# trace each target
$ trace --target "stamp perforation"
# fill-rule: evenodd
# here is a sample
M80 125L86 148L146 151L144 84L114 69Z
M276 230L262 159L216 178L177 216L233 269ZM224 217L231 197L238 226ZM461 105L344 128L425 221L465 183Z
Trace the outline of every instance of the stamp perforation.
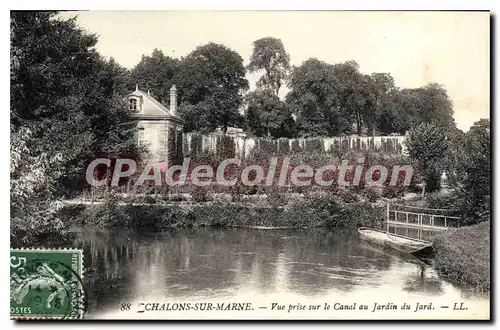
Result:
M78 295L75 299L74 305L72 301L68 302L69 306L69 309L76 307L76 315L43 315L43 313L38 313L31 315L19 315L15 313L9 317L13 320L59 320L64 319L71 320L82 319L84 314L85 298L83 281L84 273L84 256L83 249L73 248L55 248L33 247L23 247L19 248L14 248L10 249L12 259L12 253L20 252L21 253L27 253L31 252L36 253L42 253L44 252L53 254L62 253L74 254L75 252L78 256L78 263L76 264L77 270L73 269L73 264L69 265L60 262L56 260L53 261L73 270L79 282L74 290L81 290L81 295L78 291ZM12 297L11 299L11 308L12 306ZM61 284L60 280L57 284ZM28 286L29 290L32 288ZM12 287L11 289L11 295L12 293ZM54 276L57 277L56 273Z

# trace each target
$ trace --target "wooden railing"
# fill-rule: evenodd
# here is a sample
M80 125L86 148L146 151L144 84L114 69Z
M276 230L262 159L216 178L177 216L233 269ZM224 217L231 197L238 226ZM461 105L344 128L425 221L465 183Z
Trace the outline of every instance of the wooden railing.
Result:
M456 227L460 226L460 217L448 214L451 213L458 212L456 210L438 209L433 209L396 204L387 204L387 212L386 216L387 226L392 225L396 225L420 228L434 230L445 230L450 227Z

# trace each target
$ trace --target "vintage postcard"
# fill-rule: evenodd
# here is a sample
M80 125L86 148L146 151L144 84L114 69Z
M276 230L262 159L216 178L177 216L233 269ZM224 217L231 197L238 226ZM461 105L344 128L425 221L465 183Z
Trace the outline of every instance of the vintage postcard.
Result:
M71 319L98 320L490 320L491 261L490 12L332 11L164 11L102 11L40 12L14 11L10 12L10 317L17 320Z

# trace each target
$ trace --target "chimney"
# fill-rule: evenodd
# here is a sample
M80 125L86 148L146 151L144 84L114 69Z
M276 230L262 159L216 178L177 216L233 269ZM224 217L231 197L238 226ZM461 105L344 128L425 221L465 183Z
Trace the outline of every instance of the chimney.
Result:
M176 115L177 108L176 110L177 103L177 90L175 85L173 85L170 90L170 111L172 115Z

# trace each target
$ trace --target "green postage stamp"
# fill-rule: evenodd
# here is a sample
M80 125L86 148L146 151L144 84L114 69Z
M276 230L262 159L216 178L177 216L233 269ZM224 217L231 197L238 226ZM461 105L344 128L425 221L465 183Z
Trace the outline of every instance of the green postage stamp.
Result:
M84 311L83 268L83 251L78 249L45 249L11 249L10 258L10 314L12 319L81 319Z

